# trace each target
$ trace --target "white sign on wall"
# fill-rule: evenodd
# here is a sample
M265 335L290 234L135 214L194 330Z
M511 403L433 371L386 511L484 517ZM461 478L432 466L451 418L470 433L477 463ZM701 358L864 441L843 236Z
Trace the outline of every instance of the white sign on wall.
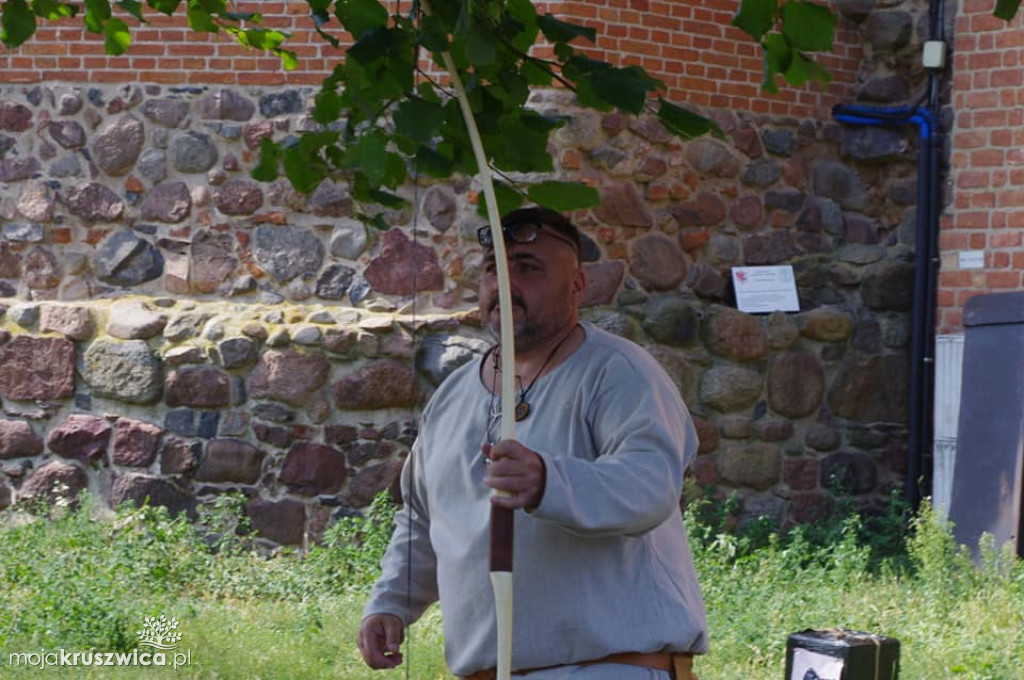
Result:
M985 265L985 251L981 250L968 250L958 252L958 264L960 269L982 269Z
M775 311L792 312L800 310L792 265L776 266L732 267L732 275L737 304L737 308L741 311L751 313L770 313Z

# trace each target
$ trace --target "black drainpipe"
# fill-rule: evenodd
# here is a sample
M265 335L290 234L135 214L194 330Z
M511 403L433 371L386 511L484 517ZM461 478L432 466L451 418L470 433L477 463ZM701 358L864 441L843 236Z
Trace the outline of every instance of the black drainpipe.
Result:
M833 115L837 121L848 124L894 127L916 125L919 135L916 234L909 387L909 424L905 498L915 513L924 495L930 495L931 469L925 462L930 460L933 440L934 366L934 336L938 259L939 177L939 164L942 145L938 118L939 96L937 71L929 69L926 95L913 105L904 107L869 107L853 105L839 105L833 108ZM944 0L930 2L930 33L933 40L943 40Z

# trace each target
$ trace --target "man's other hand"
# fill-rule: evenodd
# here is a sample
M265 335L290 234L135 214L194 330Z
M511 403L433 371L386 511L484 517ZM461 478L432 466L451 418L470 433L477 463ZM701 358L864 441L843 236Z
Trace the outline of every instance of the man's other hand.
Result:
M357 644L366 664L373 669L393 669L402 663L402 655L400 651L400 647L404 638L404 624L399 617L389 614L378 614L370 616L363 620L357 638Z

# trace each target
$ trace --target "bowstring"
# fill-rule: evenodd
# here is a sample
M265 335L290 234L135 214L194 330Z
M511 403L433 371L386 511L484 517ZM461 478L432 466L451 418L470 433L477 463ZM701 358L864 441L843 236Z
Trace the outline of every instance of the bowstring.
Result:
M416 364L418 331L417 322L418 280L419 210L419 183L418 160L414 157L412 167L413 189L412 254L413 260L412 283L412 301L410 310L412 331L410 395L416 394L417 379ZM412 600L412 571L413 547L412 542L415 484L415 458L413 445L411 443L408 456L409 474L408 498L402 498L407 510L406 567L406 611L411 610ZM405 680L411 679L413 633L411 624L405 632ZM416 421L416 404L410 399L409 422L417 437L419 433ZM419 0L412 0L410 7L410 20L415 22L419 12ZM418 65L419 55L419 45L414 43L414 65ZM401 0L395 0L395 15L401 14ZM414 68L414 89L418 84L419 77L418 68Z

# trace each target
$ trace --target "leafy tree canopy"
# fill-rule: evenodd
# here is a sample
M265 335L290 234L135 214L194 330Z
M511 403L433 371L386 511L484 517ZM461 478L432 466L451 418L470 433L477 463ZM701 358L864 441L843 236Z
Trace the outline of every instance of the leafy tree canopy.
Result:
M299 191L309 192L327 177L347 179L358 202L395 207L404 203L395 191L406 182L411 171L438 178L480 172L459 107L445 80L437 78L444 70L442 55L449 54L465 87L490 166L504 177L497 191L500 212L515 208L526 199L562 211L595 205L599 197L592 187L548 180L519 191L506 173L543 173L554 169L547 145L549 135L566 120L525 107L531 88L559 84L575 92L581 105L602 111L653 112L667 129L685 139L719 131L711 120L663 99L664 85L638 66L616 66L589 56L585 48L596 40L596 30L540 13L530 0L416 0L407 14L392 13L379 0L306 0L317 34L335 48L343 49L338 37L344 29L353 37L316 96L313 117L323 128L275 143L265 138L253 177L269 182L282 171ZM287 70L299 65L296 56L287 49L287 33L262 27L260 13L237 13L228 0L83 0L82 4L52 0L5 0L2 8L0 40L11 49L31 38L39 21L82 17L86 30L103 35L106 52L118 56L131 48L129 21L146 23L146 9L169 15L185 11L189 27L198 32L227 32L243 45L277 54ZM733 24L758 40L764 49L765 91L777 92L776 74L795 87L812 81L827 85L831 76L808 53L831 50L836 19L826 6L800 0L742 0ZM532 47L545 40L553 57L542 57ZM427 58L438 68L422 68Z

